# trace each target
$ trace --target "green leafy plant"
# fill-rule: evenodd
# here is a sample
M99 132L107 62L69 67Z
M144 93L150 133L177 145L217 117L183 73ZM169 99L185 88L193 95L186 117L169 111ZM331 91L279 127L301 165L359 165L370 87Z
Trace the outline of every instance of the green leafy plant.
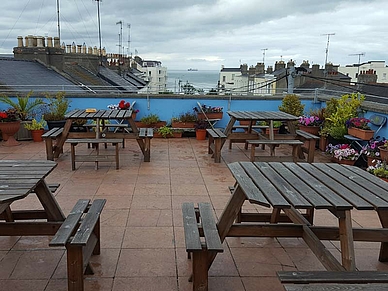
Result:
M0 96L0 102L4 103L10 106L15 109L18 113L20 117L21 120L27 120L33 117L34 113L34 110L41 106L45 104L42 98L36 98L34 99L30 98L33 92L31 91L25 96L17 96L17 101L13 101L9 96Z
M178 117L174 117L173 116L172 121L177 122L181 122L185 123L192 122L196 122L197 120L197 114L194 112L187 111L189 112L181 113Z
M177 130L167 126L163 126L159 128L158 127L157 132L162 135L163 138L171 137L175 134L173 133L182 132L182 130Z
M30 123L24 124L24 127L28 130L37 130L44 129L44 128L47 124L47 123L43 118L39 121L35 120L37 119L32 119L32 122Z
M200 120L197 120L194 127L196 129L205 129L210 128L210 125L208 121L204 119Z
M66 98L65 96L65 92L60 91L62 92L57 92L54 96L47 93L45 96L48 101L47 104L48 108L46 113L44 113L44 119L48 121L53 121L64 120L65 115L67 112L71 101Z
M332 98L327 104L327 108L324 113L325 117L325 121L321 130L320 134L325 136L329 135L336 139L342 139L347 132L346 121L353 117L356 117L359 110L363 101L364 101L366 96L355 93L350 94L345 94L335 101L334 102Z
M287 94L282 100L282 104L278 107L280 111L282 111L290 114L295 116L299 116L303 115L304 110L304 106L301 102L299 97L295 94Z
M158 115L156 114L150 114L146 116L145 116L140 119L140 122L145 123L143 124L149 125L154 124L160 122L160 119Z

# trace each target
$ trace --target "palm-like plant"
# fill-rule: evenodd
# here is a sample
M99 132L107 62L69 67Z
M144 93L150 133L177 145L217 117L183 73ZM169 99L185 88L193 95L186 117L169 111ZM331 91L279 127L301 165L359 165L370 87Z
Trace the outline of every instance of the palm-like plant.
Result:
M0 102L2 102L10 106L16 110L19 115L21 120L27 120L33 116L31 116L33 111L33 110L42 105L45 104L42 98L35 98L34 100L30 99L31 94L32 96L32 91L30 91L26 96L20 97L22 96L17 96L17 101L13 101L9 96L0 96Z

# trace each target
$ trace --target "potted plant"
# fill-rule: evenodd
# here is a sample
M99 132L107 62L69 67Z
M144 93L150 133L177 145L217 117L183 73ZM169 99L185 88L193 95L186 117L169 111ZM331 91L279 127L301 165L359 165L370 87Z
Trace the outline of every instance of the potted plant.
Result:
M42 142L43 140L42 135L44 132L44 128L47 124L47 123L43 118L39 121L35 120L37 119L32 119L31 123L29 124L25 124L24 126L27 130L31 131L31 134L34 142Z
M370 120L366 118L362 117L354 117L349 119L346 123L346 127L348 128L348 134L359 138L364 140L368 140L372 139L374 135L374 131L370 128L369 124Z
M388 140L386 140L383 144L383 145L378 146L378 148L380 152L380 157L381 159L386 161L388 158Z
M379 160L373 165L368 166L366 170L370 173L378 177L387 182L388 182L388 170L387 165L385 160L383 161Z
M166 125L166 123L165 121L161 121L158 115L156 114L151 113L151 114L144 116L140 119L140 123L138 123L138 127L146 127L159 128Z
M341 164L345 164L352 165L356 162L360 155L357 150L351 148L349 144L339 144L335 145L329 144L327 147L326 154L328 154L332 156L332 161Z
M65 92L58 92L53 96L47 93L45 96L48 101L47 104L47 112L43 113L43 117L47 122L48 128L51 129L55 127L63 127L65 123L65 116L70 106L70 102L65 96Z
M208 121L203 119L199 119L195 124L196 139L199 140L205 140L206 138L206 129L210 127L210 125Z
M206 119L205 115L206 113L207 118L210 119L222 119L223 115L223 107L215 107L203 104L202 103L201 108L195 107L193 109L197 114L197 118L200 119Z
M8 96L4 95L0 96L0 102L4 103L10 106L15 109L18 113L21 121L21 125L19 130L16 135L16 140L28 140L32 139L30 131L25 129L24 124L31 123L31 120L34 116L37 109L41 106L45 104L42 98L38 98L32 99L31 96L33 92L31 91L25 96L17 96L16 102Z
M107 106L109 109L116 110L127 110L132 109L132 119L135 120L136 118L136 116L139 111L138 109L133 109L133 107L136 102L136 101L133 102L131 107L131 103L124 100L122 100L117 104L111 104Z
M183 130L176 129L169 127L165 125L157 129L156 133L162 135L160 136L164 138L173 137L182 137L182 134Z
M371 139L366 145L364 145L360 151L360 154L366 155L367 159L367 165L370 166L374 165L377 161L381 159L380 151L379 147L384 145L384 144L386 140L385 139L381 140L375 140Z
M195 123L197 120L197 116L196 112L192 112L188 111L189 112L182 113L177 117L173 117L171 121L172 127L175 128L193 128L195 127Z
M306 132L316 135L320 134L319 133L320 126L322 125L323 121L319 116L313 115L302 115L304 116L300 116L298 122L299 129L300 129Z
M13 146L20 145L20 143L15 140L14 136L18 131L20 127L20 120L19 115L16 109L12 108L7 109L9 110L4 111L0 111L0 130L2 134L2 138L4 142L3 145L8 146Z

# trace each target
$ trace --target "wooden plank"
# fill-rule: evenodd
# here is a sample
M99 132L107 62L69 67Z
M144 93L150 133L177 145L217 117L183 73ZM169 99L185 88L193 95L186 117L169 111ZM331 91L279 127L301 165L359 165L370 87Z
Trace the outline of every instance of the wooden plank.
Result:
M257 188L259 189L274 208L290 208L291 206L289 202L281 193L275 186L275 184L263 174L262 169L257 167L257 163L241 162L241 166L244 168L248 175L252 180Z
M351 204L336 193L336 189L334 186L334 189L325 183L326 179L324 178L320 179L311 173L315 171L311 166L311 164L305 163L297 163L299 164L291 163L283 163L289 169L305 183L313 189L326 200L331 204L333 208L335 207L338 209L352 209L352 204ZM303 166L307 166L310 165L307 169ZM322 177L326 176L322 173Z
M251 175L252 179L255 179L255 183L260 187L266 187L265 189L273 189L271 195L268 191L261 188L265 195L268 195L267 199L272 199L272 196L277 195L278 202L274 203L270 201L274 208L290 208L290 204L294 205L295 207L300 208L307 209L312 207L311 203L307 200L292 186L292 181L290 184L284 179L275 171L270 167L268 163L260 162L253 163L255 164L257 170L260 171L260 174ZM254 168L253 164L246 164L246 167Z
M202 247L197 223L196 216L193 203L182 203L183 222L185 237L186 250L189 252L193 252L202 251Z
M325 199L320 195L311 187L307 184L290 170L284 167L283 164L277 163L271 163L271 167L280 175L297 189L299 193L317 209L327 209L332 207L332 204Z
M372 271L346 271L342 272L330 271L278 271L277 274L280 280L283 284L290 283L298 284L313 283L388 283L388 272Z
M103 208L107 200L103 199L97 199L93 201L93 202L85 216L80 226L74 236L74 237L71 242L72 245L86 245L89 239L89 238L93 231L96 224L100 218L100 215Z
M217 228L212 211L212 210L209 203L199 203L198 206L200 214L201 222L205 238L207 249L209 251L223 252L222 244L221 243Z
M68 139L67 138L66 143L113 143L113 144L117 143L121 143L122 140L121 139L101 138L98 139L94 138L88 139L90 138L83 138L81 139Z
M356 209L365 209L365 210L375 208L370 203L358 195L357 193L361 188L355 185L352 180L350 180L339 172L335 171L328 166L328 164L316 163L318 164L302 164L301 166L309 172L314 176L320 180L334 191L336 192L338 196L343 198L353 205ZM318 169L319 171L315 170Z
M229 168L240 187L243 192L248 200L253 203L261 205L266 207L270 207L270 203L264 195L262 191L258 189L251 179L247 174L241 164L237 162L228 164L228 168Z
M387 285L385 284L339 284L341 285L335 284L310 284L308 285L287 285L283 286L286 291L386 291L387 289Z
M89 204L90 200L88 199L80 199L73 208L51 241L50 240L49 246L64 246L67 242L77 226L83 214L87 208Z

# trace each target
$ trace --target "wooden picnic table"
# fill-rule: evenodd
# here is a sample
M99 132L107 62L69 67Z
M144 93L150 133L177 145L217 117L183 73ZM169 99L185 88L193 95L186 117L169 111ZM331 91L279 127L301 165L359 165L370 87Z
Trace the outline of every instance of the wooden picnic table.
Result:
M45 181L46 176L53 171L57 164L53 161L41 160L0 160L0 218L6 221L0 223L0 235L4 236L41 235L54 235L56 231L65 219L65 217L57 202ZM12 202L23 199L32 193L35 193L44 210L19 210L11 211Z
M355 271L355 262L354 241L366 241L381 242L379 261L388 262L388 183L355 166L340 165L335 163L251 162L236 162L227 165L237 183L231 188L232 195L217 223L219 233L222 242L227 236L236 237L301 237L328 271ZM353 209L361 211L376 211L383 227L374 229L353 227L351 214ZM317 209L327 210L338 219L338 226L320 226L314 225L314 212ZM272 209L272 213L242 213L241 209L245 201ZM341 263L325 247L322 240L329 240L340 241L341 255ZM209 261L209 267L214 259L215 255Z
M109 139L136 139L139 146L143 154L145 154L146 150L144 139L139 138L139 131L132 117L133 110L109 110L97 110L94 112L86 112L86 110L74 110L65 115L66 122L61 136L57 144L54 154L54 158L58 158L65 142L69 138L75 138L79 139L84 138L94 138L98 139L103 137ZM78 119L88 120L92 120L95 122L96 126L95 132L69 132L73 121ZM115 120L122 124L122 122L128 122L128 130L123 130L123 132L118 132L116 131L112 132L106 130L102 132L100 129L104 129L108 127L104 125L110 120Z

